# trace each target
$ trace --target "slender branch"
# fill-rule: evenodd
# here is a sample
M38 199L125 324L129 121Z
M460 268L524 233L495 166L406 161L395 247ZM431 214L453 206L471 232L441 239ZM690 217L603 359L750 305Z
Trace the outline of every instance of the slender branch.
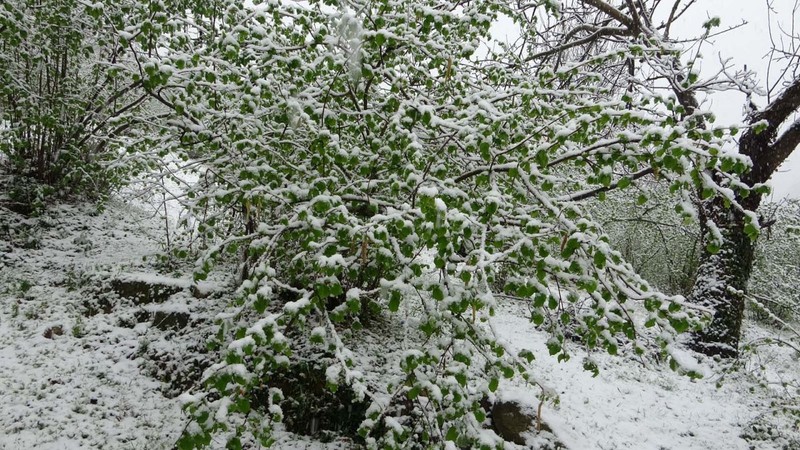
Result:
M641 19L635 5L633 0L626 0L626 3L632 17L632 20L636 27L637 32L640 28L641 24Z
M604 186L589 190L577 192L567 196L559 197L558 200L565 201L578 201L593 197L603 192L606 192L617 188L619 184L619 180L607 186ZM652 173L655 171L651 166L635 173L630 176L631 180L636 180Z
M498 165L478 167L474 169L464 173L453 180L457 183L463 181L469 178L480 174L484 172L507 172L514 168L518 166L519 162L513 162L515 163L510 163Z
M613 27L602 27L596 29L594 33L582 39L566 43L548 50L531 55L526 58L526 61L530 61L550 56L572 48L593 42L600 37L609 36L621 36L629 33L629 30L623 28Z

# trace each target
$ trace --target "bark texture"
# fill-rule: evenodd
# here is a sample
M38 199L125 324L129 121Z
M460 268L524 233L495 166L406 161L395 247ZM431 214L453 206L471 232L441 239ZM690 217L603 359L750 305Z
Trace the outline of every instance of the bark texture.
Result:
M744 231L745 218L742 212L725 206L720 199L716 198L703 203L700 208L703 235L708 236L707 220L716 224L724 240L721 249L716 253L711 253L703 246L695 281L689 299L695 303L713 310L712 320L706 328L693 336L691 347L695 350L711 356L734 357L738 354L739 341L745 302L745 293L753 263L754 245Z

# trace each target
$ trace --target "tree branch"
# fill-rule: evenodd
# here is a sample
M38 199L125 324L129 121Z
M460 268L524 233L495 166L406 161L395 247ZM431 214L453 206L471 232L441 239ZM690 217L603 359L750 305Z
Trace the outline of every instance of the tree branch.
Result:
M793 80L791 85L782 92L765 108L750 115L748 122L751 126L743 135L739 144L739 152L750 157L753 165L752 169L745 177L744 181L750 185L766 182L774 172L797 147L800 142L800 119L794 123L778 138L777 134L782 124L795 112L800 108L800 78ZM766 130L758 126L766 121Z
M788 158L792 152L800 146L800 119L798 119L775 141L771 147L770 152L773 154L771 160L777 161L777 164L770 168L771 173L777 170L778 166Z
M530 61L550 56L554 54L560 53L571 48L589 43L600 37L607 36L618 36L627 34L629 31L626 29L614 27L600 27L595 30L594 33L582 39L566 43L548 50L537 53L526 58L526 61Z
M626 0L627 6L632 18L632 21L635 25L635 29L638 31L640 28L641 23L641 19L635 5L633 0Z
M603 12L628 28L632 31L639 30L639 26L633 20L611 5L602 0L581 0L582 3L590 5Z
M589 190L577 192L569 195L557 198L561 201L578 201L593 197L602 192L606 192L617 188L619 184L619 180L607 186L604 186ZM655 171L651 166L633 174L629 178L632 180L636 180L654 172Z
M770 127L774 127L777 132L777 129L792 113L800 108L800 78L797 78L774 100L762 110L753 114L749 122L753 124L762 120L766 120Z

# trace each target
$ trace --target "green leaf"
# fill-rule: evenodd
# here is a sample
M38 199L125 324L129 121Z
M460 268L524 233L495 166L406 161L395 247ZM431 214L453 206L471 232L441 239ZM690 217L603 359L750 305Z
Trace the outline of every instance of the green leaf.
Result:
M605 254L598 250L596 250L593 256L594 265L599 269L603 269L605 266L607 261L606 258Z
M458 439L459 435L457 428L455 426L451 426L448 430L446 434L445 439L448 441L455 441Z
M388 307L391 312L396 312L398 311L401 299L401 295L399 291L392 291L389 302Z
M573 255L576 250L581 246L578 240L574 238L570 238L566 243L561 253L562 258L568 258Z
M519 352L519 357L524 358L528 363L532 362L535 358L534 354L529 350L523 350Z
M460 274L460 277L462 281L466 284L470 282L471 278L471 273L466 271L462 271Z
M749 223L745 225L744 230L746 234L750 239L751 241L755 241L757 238L759 234L759 230L757 226L756 227L753 223Z
M681 333L686 332L689 328L689 321L684 318L671 318L669 321L671 325L675 330L676 332Z
M411 400L413 400L417 398L421 392L421 387L417 385L415 385L406 393L407 397Z
M584 370L591 372L593 377L597 377L599 374L599 368L596 363L587 358L584 362L583 367Z

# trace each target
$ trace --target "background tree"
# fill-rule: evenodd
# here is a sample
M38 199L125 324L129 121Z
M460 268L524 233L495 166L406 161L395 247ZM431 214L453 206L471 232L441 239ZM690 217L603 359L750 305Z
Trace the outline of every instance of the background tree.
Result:
M635 187L641 191L634 195L630 191L610 192L606 201L594 203L589 209L608 235L612 246L620 251L626 261L630 262L634 269L655 288L667 294L688 296L692 289L700 251L699 245L700 241L699 228L695 222L686 220L674 212L676 200L664 184L657 182L647 183L642 179Z
M748 287L748 294L755 301L754 313L757 318L781 326L787 323L796 323L800 309L800 297L794 284L800 275L800 255L797 250L800 246L800 204L796 199L775 203L765 203L759 211L763 218L764 229L760 235L755 250L755 263Z
M692 209L701 227L701 255L697 274L690 297L693 302L714 311L711 323L695 337L695 349L711 355L733 356L737 354L745 300L745 291L753 264L753 243L759 229L758 217L755 213L766 189L764 185L779 166L800 145L800 123L792 119L800 106L800 80L798 76L797 36L785 36L786 48L774 49L770 58L783 65L782 84L772 86L766 107L758 107L751 103L751 110L745 119L746 126L737 140L738 153L749 158L750 170L740 179L732 178L723 171L690 171L690 176L714 180L711 184L722 187L716 194L707 190L697 191L699 201L696 208L685 204L681 208ZM693 67L697 55L686 60L671 34L676 20L689 11L693 2L674 1L670 3L658 2L581 0L567 3L562 10L572 18L562 18L560 23L578 23L572 26L561 27L565 30L550 51L531 51L531 58L549 58L565 50L583 49L586 55L599 46L618 45L623 36L647 46L655 46L662 50L628 60L628 83L645 85L654 90L671 89L677 102L675 109L687 120L693 121L695 133L702 133L712 122L712 117L698 109L702 96L719 89L739 89L751 98L756 91L752 73L744 71L722 78L701 79ZM711 19L706 24L704 40L719 23L719 19Z

